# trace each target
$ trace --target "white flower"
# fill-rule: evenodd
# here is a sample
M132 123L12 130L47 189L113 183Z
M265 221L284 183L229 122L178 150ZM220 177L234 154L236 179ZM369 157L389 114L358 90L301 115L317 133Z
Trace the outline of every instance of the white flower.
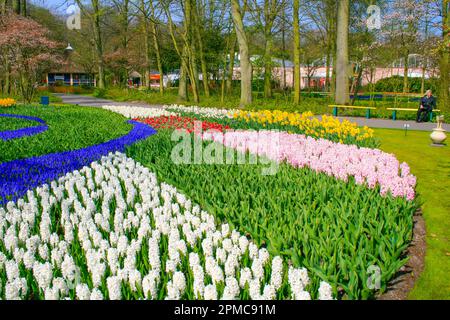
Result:
M277 256L273 258L272 263L271 285L277 290L281 287L283 278L283 265L282 258L278 256Z
M257 258L258 254L258 250L257 246L253 243L250 243L249 246L249 255L251 259L253 259Z
M167 284L167 293L166 300L180 300L181 298L180 293L178 289L173 283L174 282L170 281Z
M16 278L12 281L8 281L6 284L5 289L5 296L6 300L20 300L27 292L27 282L25 278Z
M319 300L333 300L332 291L332 287L327 283L323 281L320 282L319 293Z
M118 276L107 277L107 285L109 297L110 300L121 300L122 296L121 295L121 280Z
M239 246L242 254L246 254L245 253L248 247L249 243L249 242L246 236L241 236L239 239Z
M152 270L149 274L144 277L142 281L142 286L146 299L152 298L155 299L157 298L157 292L156 292L159 275L156 271Z
M91 294L89 288L86 284L78 284L76 287L76 295L79 300L90 300L90 296Z
M304 299L305 296L304 289L309 282L309 280L306 269L305 268L299 269L293 268L295 267L290 266L289 268L288 275L288 279L294 299L301 300L299 299Z
M48 287L46 289L45 287L44 294L45 300L59 300L60 296L59 295L59 289L55 287L52 288Z
M39 287L43 290L50 285L51 282L53 277L53 272L52 265L48 262L47 262L43 264L36 262L35 263L33 267L33 275L37 282Z
M174 273L173 279L173 283L176 288L181 292L179 293L183 293L186 287L186 282L185 277L183 273L179 271L178 271Z
M5 296L6 300L21 300L19 289L15 283L7 282L5 286Z
M210 284L206 286L204 290L204 299L207 300L216 300L218 299L217 292L215 284Z
M54 278L52 282L53 283L52 287L58 290L59 296L63 297L67 295L69 293L69 289L66 283L63 278Z
M268 260L270 256L266 248L261 248L259 251L258 255L260 262L261 260L262 265L265 265Z
M92 291L90 298L92 300L102 300L104 299L103 295L99 289L98 288L94 288Z
M302 290L298 292L297 292L295 296L295 299L298 300L311 300L311 296L310 296L309 292Z
M276 290L272 285L268 284L264 287L263 294L263 300L274 300L276 297Z
M243 269L241 269L240 274L239 284L241 288L245 288L245 287L247 283L248 285L252 278L252 274L251 270L247 267Z
M129 276L129 282L130 286L133 291L136 291L138 286L141 287L142 283L141 277L141 273L138 270L134 269L134 270L129 271L128 278Z
M260 281L257 279L251 279L249 283L249 290L250 296L252 300L261 300L263 299L261 295L260 290L261 286L260 285Z
M264 274L264 269L262 264L260 260L258 259L254 259L251 268L254 278L259 279L263 278Z
M224 293L222 299L225 300L234 300L238 295L240 291L239 285L237 280L233 277L227 277L225 281L226 285L224 291Z
M7 278L9 282L13 282L15 279L19 277L19 269L17 263L13 260L9 260L5 262L5 266Z

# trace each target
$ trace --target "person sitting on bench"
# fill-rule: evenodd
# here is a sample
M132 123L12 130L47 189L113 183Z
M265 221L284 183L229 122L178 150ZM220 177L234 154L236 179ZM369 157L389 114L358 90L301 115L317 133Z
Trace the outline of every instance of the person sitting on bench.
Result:
M430 113L435 107L436 109L436 98L432 95L432 91L431 90L427 90L425 96L421 98L420 102L420 106L418 110L416 122L424 122L428 121Z

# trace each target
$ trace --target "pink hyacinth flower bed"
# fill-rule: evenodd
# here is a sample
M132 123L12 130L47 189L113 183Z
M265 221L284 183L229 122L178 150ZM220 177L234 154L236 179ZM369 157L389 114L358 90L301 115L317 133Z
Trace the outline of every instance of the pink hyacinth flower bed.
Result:
M413 200L415 196L416 177L410 173L410 167L405 163L401 163L391 154L386 153L378 149L362 148L356 146L337 143L323 139L316 139L297 134L290 134L286 132L268 131L228 131L224 134L216 131L203 132L202 139L207 140L212 140L242 152L248 152L266 157L279 163L286 162L295 167L302 168L308 168L319 173L324 173L346 182L351 176L359 186L365 183L372 189L379 185L381 195L385 196L390 192L393 197L404 197L408 200Z

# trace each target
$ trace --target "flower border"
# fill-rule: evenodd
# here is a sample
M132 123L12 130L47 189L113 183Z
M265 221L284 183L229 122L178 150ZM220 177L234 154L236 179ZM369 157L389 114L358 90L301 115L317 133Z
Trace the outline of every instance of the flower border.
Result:
M19 159L0 164L0 204L15 200L23 196L29 190L52 180L54 180L67 173L81 168L88 165L94 161L98 160L103 156L107 155L111 152L124 151L126 146L148 137L158 132L150 126L131 120L127 122L134 125L133 129L126 135L116 139L100 144L81 149L50 154L24 159Z
M23 137L28 136L32 136L43 132L48 130L48 126L45 121L37 117L27 116L23 115L9 114L0 114L0 117L4 117L22 119L35 121L44 125L24 128L13 130L0 131L0 139L5 141Z

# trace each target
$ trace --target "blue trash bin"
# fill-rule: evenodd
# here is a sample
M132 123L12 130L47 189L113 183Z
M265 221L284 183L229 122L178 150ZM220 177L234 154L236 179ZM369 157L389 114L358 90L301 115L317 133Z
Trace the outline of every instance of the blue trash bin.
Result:
M49 97L47 96L41 96L41 105L48 106L49 104Z

